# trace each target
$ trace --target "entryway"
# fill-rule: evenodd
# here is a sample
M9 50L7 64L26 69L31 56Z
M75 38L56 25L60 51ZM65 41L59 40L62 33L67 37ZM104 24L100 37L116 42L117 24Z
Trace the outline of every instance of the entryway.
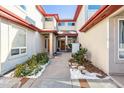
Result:
M62 51L65 50L65 40L62 40L60 41L61 45L61 49Z

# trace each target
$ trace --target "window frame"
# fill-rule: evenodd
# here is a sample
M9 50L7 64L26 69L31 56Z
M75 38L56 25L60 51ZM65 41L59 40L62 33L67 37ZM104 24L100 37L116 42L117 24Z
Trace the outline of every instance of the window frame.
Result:
M19 7L25 11L27 10L25 5L19 5Z
M25 47L14 47L10 47L10 58L9 59L17 58L23 56L27 55L27 29L19 26L15 24L8 24L11 25L11 30L10 29L9 27L10 32L9 30L10 33L12 32L10 31L14 28L13 27L24 30L26 34L26 43ZM11 52L12 49L19 49L19 54L15 55L12 55ZM26 52L25 53L21 53L21 49L25 49L24 48L26 49ZM9 37L10 35L9 33ZM9 40L9 42L10 42L10 41Z
M51 18L46 17L45 19L46 22L50 22L54 20L52 19L54 18L49 17ZM53 20L46 20L47 19L51 19Z
M65 26L66 25L65 22L59 22L58 25L59 26ZM59 24L60 24L61 25L59 25ZM62 25L62 24L63 24L64 25Z
M36 21L31 18L32 17L26 16L25 19L28 23L33 25L36 26Z
M75 26L75 22L68 22L68 26ZM74 25L72 25L73 23ZM70 25L71 24L71 25Z
M120 39L119 38L120 34L119 36L120 30L120 22L121 20L124 21L124 18L119 18L118 21L118 54L117 52L118 58L121 62L122 60L123 62L124 58L120 58L119 53L120 51L124 51L124 49L121 49L119 45L120 45L120 40L119 42Z

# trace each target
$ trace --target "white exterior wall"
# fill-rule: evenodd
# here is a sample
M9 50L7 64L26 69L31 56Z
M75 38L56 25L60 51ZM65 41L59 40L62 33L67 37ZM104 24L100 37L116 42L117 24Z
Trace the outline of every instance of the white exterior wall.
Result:
M12 12L22 18L25 19L25 18L27 14L25 11L18 6L14 5L0 5L2 6L8 10Z
M77 39L79 42L82 41L83 37L82 36L82 32L79 32L79 31L83 24L84 25L86 21L87 16L86 18L86 14L87 8L88 7L84 6L83 7L80 12L80 13L76 22L76 29L78 33L78 35Z
M43 45L42 41L45 41L41 39L44 38L40 35L41 34L35 31L33 31L24 27L20 25L15 24L9 21L5 20L2 19L1 22L0 21L2 27L1 28L1 49L0 47L1 51L1 58L0 56L1 60L0 62L1 66L1 70L0 74L2 74L8 71L16 66L16 65L24 62L30 57L34 54L36 54L43 51L42 49ZM12 29L12 25L16 25L14 26L20 27L26 30L27 38L26 43L27 41L26 45L27 43L27 53L23 55L19 55L13 56L9 55L12 53L10 53L12 46L12 42L13 42L11 38L8 36L12 35L11 33Z
M35 6L26 5L26 10L23 10L19 5L7 6L9 5L4 5L3 7L17 15L22 18L25 19L26 17L27 16L34 20L36 22L36 26L41 29L43 29L44 23L44 17L43 14L42 16L40 12L39 14L39 12L36 8Z
M32 31L32 30L22 26L18 24L16 24L12 22L5 19L0 18L0 46L1 44L0 48L1 52L0 50L0 75L1 75L14 68L16 65L24 62L30 57L34 54L36 54L40 52L44 52L44 36L43 36L39 33L36 31ZM23 55L12 57L10 52L11 51L12 41L10 37L8 37L12 34L10 33L12 30L12 25L14 25L18 27L22 28L26 30L27 38L27 44L26 42L27 46L27 53ZM22 18L25 19L26 16L30 17L32 19L36 22L36 26L42 29L44 25L44 17L37 11L39 10L36 10L35 6L26 6L27 8L27 10L25 11L18 6L3 6L3 7L17 15ZM1 27L2 24L2 29Z
M39 29L43 29L44 25L44 23L45 19L43 15L41 15L41 14L36 8L36 6L29 5L27 6L26 4L27 10L26 9L27 13L27 17L28 16L36 22L36 27L41 28Z

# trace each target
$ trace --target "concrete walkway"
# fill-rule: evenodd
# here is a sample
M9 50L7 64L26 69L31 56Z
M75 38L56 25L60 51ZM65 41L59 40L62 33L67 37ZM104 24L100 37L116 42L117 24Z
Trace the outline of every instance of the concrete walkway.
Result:
M47 67L46 71L41 75L43 76L41 76L36 80L35 81L31 86L31 87L42 88L70 88L74 87L70 78L70 74L68 65L68 61L71 55L70 53L62 53L61 55L57 56L49 61L51 61L51 64Z
M111 79L107 80L101 80L103 79L97 80L88 80L84 79L76 80L72 80L71 81L69 68L68 63L69 58L70 60L71 54L72 53L62 53L61 55L54 57L56 58L50 59L51 62L48 66L44 72L40 77L35 79L36 78L32 79L25 79L23 80L19 78L2 77L0 77L0 87L6 87L10 88L15 87L15 88L19 87L24 88L81 88L79 87L84 88L114 88L118 87ZM23 85L20 81L23 81L24 83Z
M31 85L27 87L38 88L81 88L79 87L86 88L115 88L117 87L114 82L110 79L110 80L84 80L86 79L82 80L84 79L80 80L72 80L71 81L69 68L68 63L69 58L70 60L71 54L72 53L62 53L62 54L52 59L51 58L51 63L47 68L45 72L37 79L35 80L30 79L27 83L32 82L32 85ZM27 85L29 85L28 83ZM25 85L24 87L26 87Z

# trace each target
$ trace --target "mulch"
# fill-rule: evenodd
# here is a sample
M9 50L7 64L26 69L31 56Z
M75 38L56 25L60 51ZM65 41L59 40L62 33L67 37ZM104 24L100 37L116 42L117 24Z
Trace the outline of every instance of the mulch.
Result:
M96 77L103 78L107 76L107 74L97 67L90 63L86 63L84 66L86 70L92 73L97 73L102 75L103 76L98 76Z
M103 76L98 76L96 77L103 78L107 76L107 74L97 67L92 64L93 63L87 60L87 62L83 65L87 71L91 72L92 73L97 73L102 75ZM69 61L69 62L74 63L75 63L74 59L72 57Z

